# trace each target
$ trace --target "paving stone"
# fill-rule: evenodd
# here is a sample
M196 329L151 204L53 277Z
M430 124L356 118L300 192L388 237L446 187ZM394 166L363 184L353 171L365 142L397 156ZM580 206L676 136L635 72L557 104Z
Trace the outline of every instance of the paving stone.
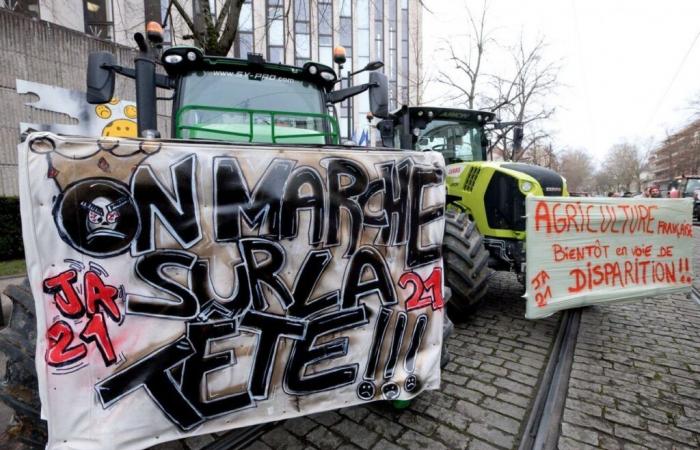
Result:
M362 421L369 413L369 409L365 407L359 406L353 407L345 408L338 410L338 413L349 418L358 423Z
M499 450L498 448L485 442L478 439L471 439L470 444L469 442L468 450Z
M646 421L636 415L630 414L610 408L606 408L604 412L604 416L607 420L625 425L639 429L645 429Z
M322 449L329 448L336 448L343 443L343 438L325 427L319 426L314 429L306 436L306 440L317 447Z
M389 440L393 441L404 432L403 427L395 421L391 421L384 417L371 412L364 420L362 424L369 429L382 435Z
M297 418L288 420L284 422L283 426L289 431L294 434L298 436L305 436L307 433L318 425L317 423L306 417L302 416Z
M591 446L581 442L571 439L571 438L563 436L559 438L558 445L558 450L594 450L598 447Z
M466 449L469 443L470 439L461 432L456 431L448 426L440 425L433 434L432 436L445 444L449 449Z
M272 447L271 447L266 444L261 440L257 440L250 445L246 447L246 450L272 450Z
M313 414L306 417L317 422L327 427L329 427L341 421L342 417L334 411L330 411L326 412Z
M471 423L466 432L477 437L491 444L502 447L510 448L515 445L515 438L496 428L491 427L486 424L480 423Z
M483 422L504 431L514 435L519 431L520 422L501 414L471 403L463 401L458 401L456 405L457 410L458 410L468 417L474 422Z
M567 423L563 423L561 429L561 435L574 439L574 440L595 446L599 446L599 439L598 432L588 429L583 428L572 424Z
M261 438L263 442L264 442L274 449L286 449L290 450L303 449L304 447L303 443L287 430L282 427L277 426L264 434Z
M507 379L497 379L494 383L494 385L515 393L525 396L531 396L533 392L532 387L523 384Z
M484 406L488 408L493 411L502 413L515 419L520 420L524 419L526 413L525 409L507 402L502 401L492 398L486 398L482 404Z
M494 386L486 384L476 380L471 380L467 383L467 387L473 389L491 397L495 396L497 394L497 390Z
M373 450L404 450L404 447L401 447L385 439L381 439L373 448Z
M474 403L479 403L483 397L484 399L484 394L468 388L449 384L444 384L443 391L447 394L451 395L456 398L468 400Z
M184 443L189 450L199 450L211 443L215 441L215 437L211 434L206 434L204 435L200 435L191 437L184 440Z
M345 419L333 426L333 430L341 435L354 444L362 448L369 448L380 439L379 435L376 433L367 429L348 419Z
M502 392L497 395L497 398L524 408L529 406L531 399L527 397L523 396L510 392Z
M432 449L439 450L445 449L449 448L437 441L411 430L409 430L397 439L396 443L405 448L411 450L421 450Z

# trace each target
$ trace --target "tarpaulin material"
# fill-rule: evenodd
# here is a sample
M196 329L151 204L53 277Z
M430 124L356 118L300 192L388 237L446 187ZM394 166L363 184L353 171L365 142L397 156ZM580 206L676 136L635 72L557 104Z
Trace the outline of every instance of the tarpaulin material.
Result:
M666 294L690 291L693 277L692 260L693 248L692 199L601 198L557 197L528 197L526 202L527 218L527 242L526 317L531 319L546 317L557 311L583 306L613 303Z
M444 224L444 162L439 153L214 144L198 142L69 138L35 132L20 147L21 210L29 276L37 312L37 366L43 417L48 420L50 449L121 449L142 448L173 439L292 417L376 400L411 399L423 390L438 388L443 315L443 275L440 249Z

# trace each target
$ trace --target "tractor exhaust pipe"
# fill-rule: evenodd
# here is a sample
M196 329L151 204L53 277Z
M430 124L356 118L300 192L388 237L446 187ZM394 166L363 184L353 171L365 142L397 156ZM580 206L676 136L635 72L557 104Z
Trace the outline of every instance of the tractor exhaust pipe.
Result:
M138 115L138 133L140 137L149 138L159 138L160 134L158 130L157 119L156 76L156 66L155 59L163 39L162 27L156 22L149 22L146 27L147 38L141 33L135 33L134 38L140 50L139 56L134 59L135 67L136 100Z

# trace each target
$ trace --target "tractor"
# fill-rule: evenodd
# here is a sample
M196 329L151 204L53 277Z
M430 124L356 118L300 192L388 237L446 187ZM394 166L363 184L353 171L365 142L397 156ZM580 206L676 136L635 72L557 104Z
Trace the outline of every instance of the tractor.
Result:
M315 147L320 151L331 146L348 145L342 142L335 105L353 96L369 91L371 113L378 118L388 117L388 92L386 75L374 71L383 65L374 61L350 76L366 70L370 71L368 83L338 89L340 78L331 67L310 61L300 67L266 62L261 55L251 54L245 59L205 55L200 49L193 47L162 48L162 30L150 23L146 34L136 33L135 39L139 49L132 68L118 65L113 55L107 52L90 53L88 61L86 98L88 103L98 105L108 102L113 98L116 74L135 79L139 138L160 139L157 115L157 100L171 100L170 137L178 139L216 141L255 145L300 145ZM6 292L13 305L11 319L0 337L0 342L13 348L4 383L0 384L0 399L13 406L21 439L35 446L44 446L45 428L39 419L36 373L33 368L35 330L34 301L27 281L22 286L11 286ZM344 49L338 48L333 60L340 65L345 61ZM451 323L446 318L443 336L451 331ZM169 91L171 96L163 97L163 91ZM443 351L443 366L447 354Z
M522 128L514 124L499 123L494 113L474 110L427 107L403 107L377 124L384 146L396 146L410 150L437 151L443 154L446 164L447 209L443 251L447 285L452 289L453 297L450 308L458 313L453 317L461 317L475 306L486 294L492 270L513 272L524 285L526 259L525 250L526 227L525 196L568 196L565 179L552 170L531 164L488 160L491 134L508 127L514 130L514 141L522 140Z

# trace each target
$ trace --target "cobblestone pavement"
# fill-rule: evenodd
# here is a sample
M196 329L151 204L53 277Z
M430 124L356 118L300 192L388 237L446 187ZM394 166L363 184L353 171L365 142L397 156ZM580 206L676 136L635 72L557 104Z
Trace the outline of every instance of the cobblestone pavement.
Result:
M700 448L700 305L682 294L623 305L589 308L583 312L574 358L559 443L560 449L583 449L593 447L611 449L640 447L657 449L668 448ZM700 229L695 226L695 275L700 271ZM700 277L696 277L695 286L700 285Z
M597 447L612 449L639 447L656 449L669 448L700 448L700 314L700 305L682 295L677 295L623 305L591 308L584 311L577 341L559 443L559 449L581 449Z
M465 323L457 324L448 346L452 359L443 372L441 390L423 393L413 401L408 409L401 411L394 410L388 402L381 402L289 420L265 434L248 449L342 448L385 449L466 449L511 448L516 447L550 349L559 321L559 315L540 321L528 321L524 319L524 304L511 284L511 290L500 291L504 296L488 299L480 311Z

